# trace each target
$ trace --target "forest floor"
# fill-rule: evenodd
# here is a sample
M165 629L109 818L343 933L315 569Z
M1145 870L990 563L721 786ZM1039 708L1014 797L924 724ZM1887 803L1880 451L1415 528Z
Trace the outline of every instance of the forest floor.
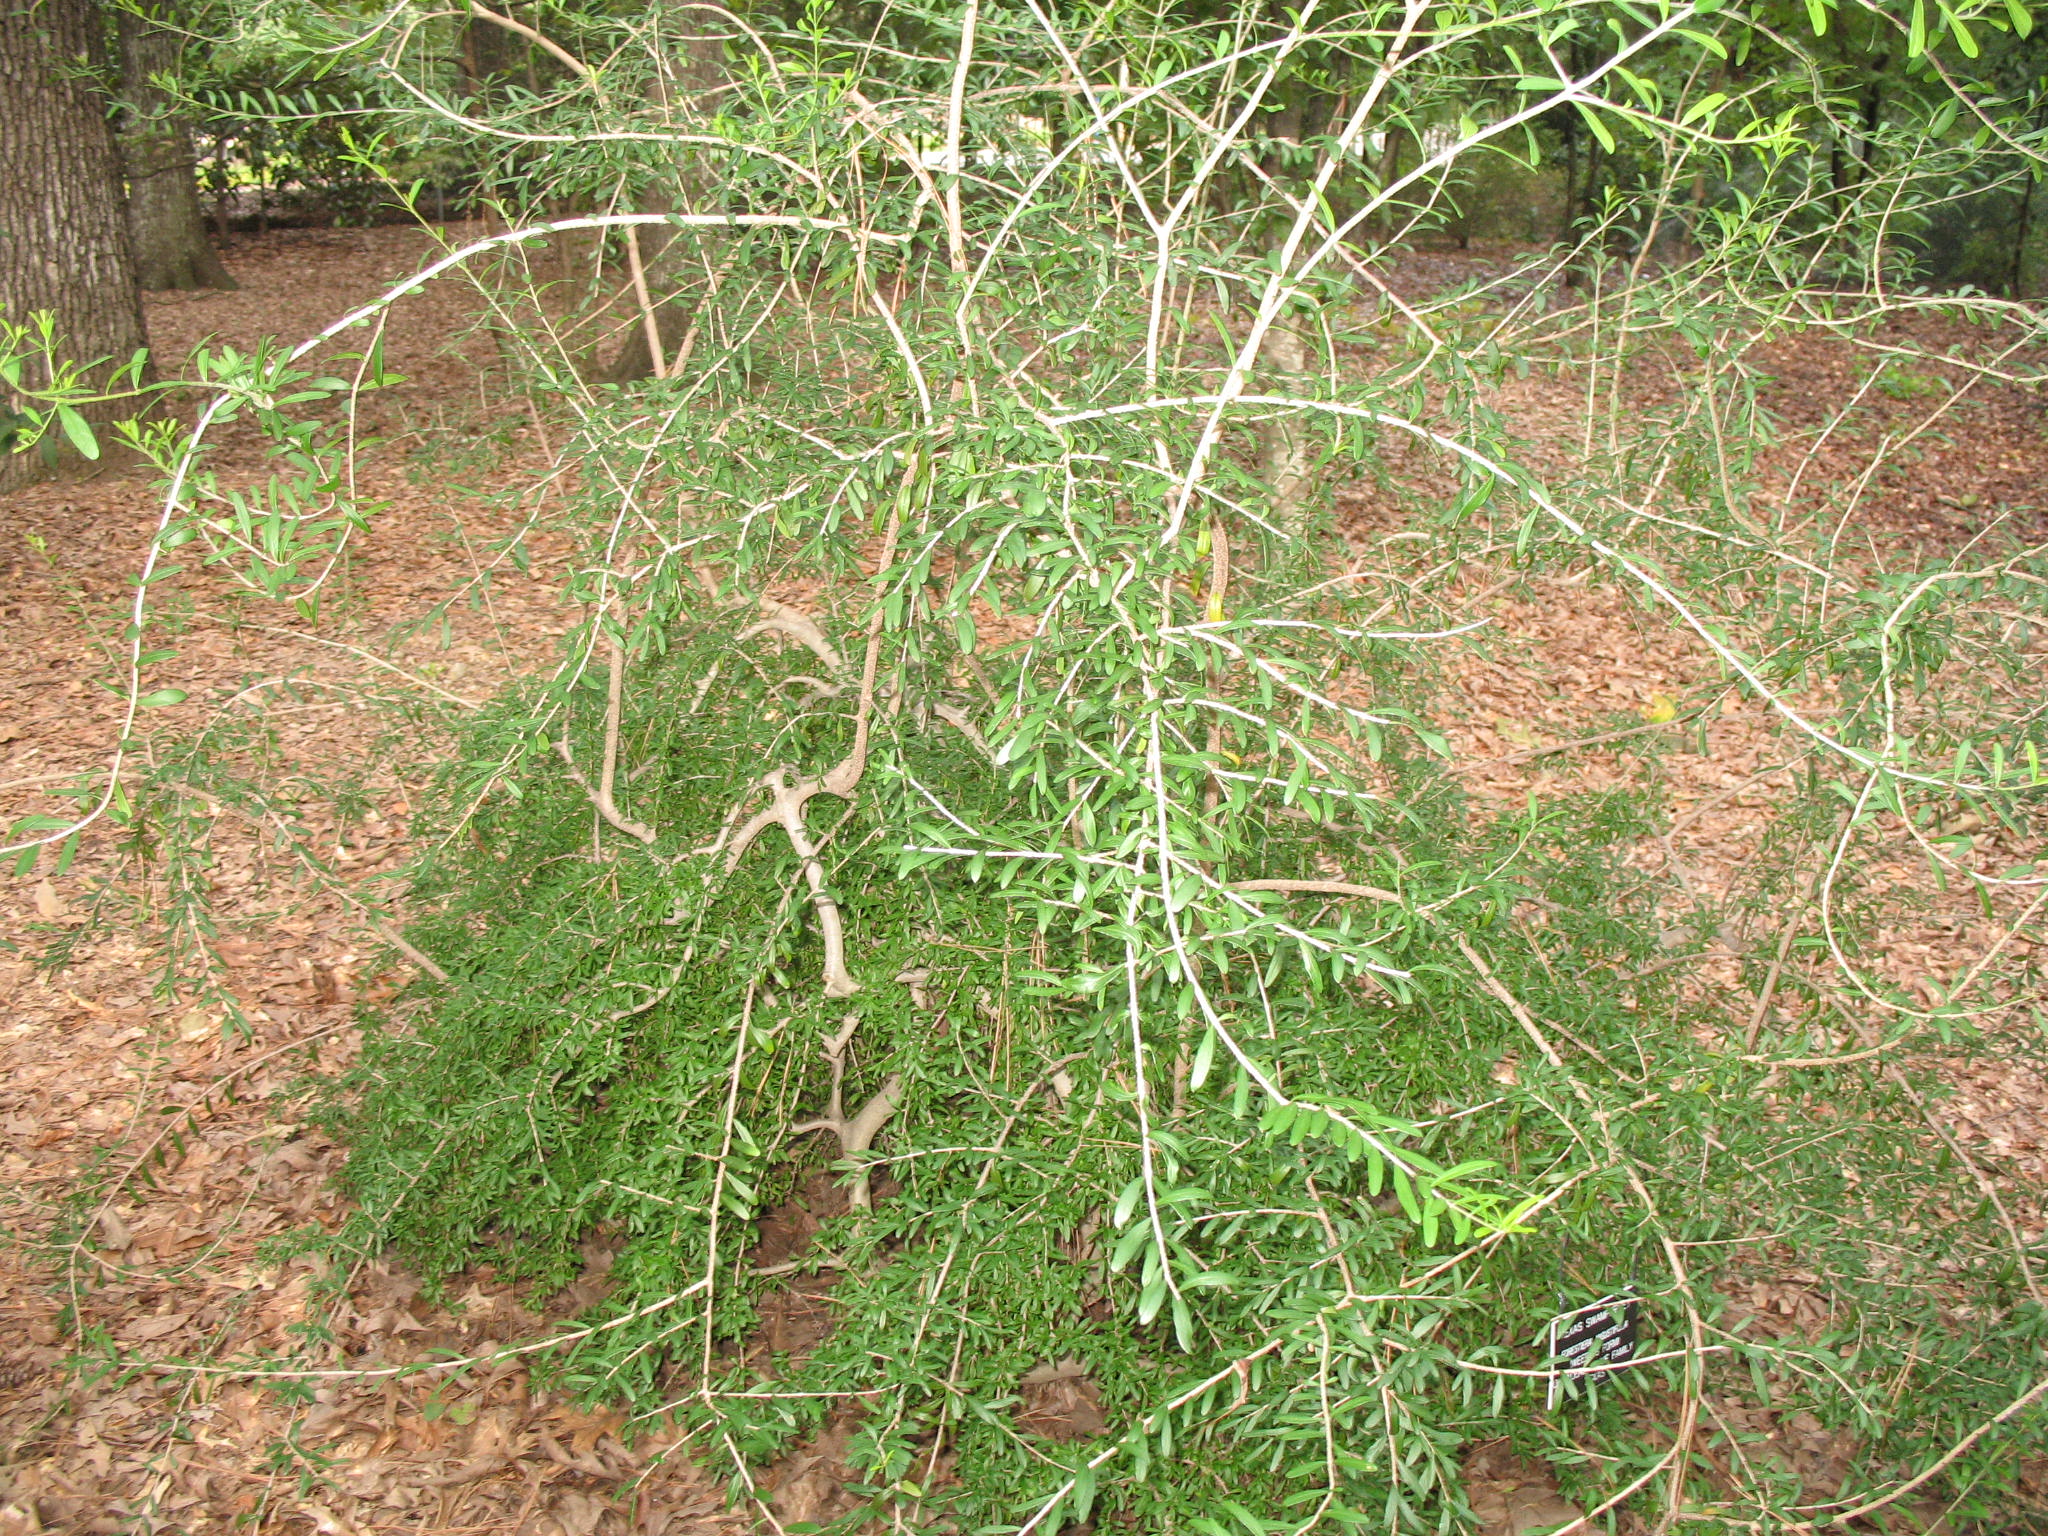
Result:
M602 1291L604 1253L560 1296L521 1296L483 1271L436 1305L396 1266L333 1276L307 1235L334 1229L347 1213L333 1182L339 1151L309 1124L302 1079L345 1066L359 1044L354 1011L404 985L352 891L380 891L406 859L432 732L396 726L381 699L395 670L434 696L473 701L548 660L574 617L558 600L566 546L539 535L526 573L490 547L522 514L494 493L540 477L546 445L522 406L482 391L489 340L464 333L465 289L449 282L395 311L385 353L408 383L373 405L386 447L366 460L364 493L391 504L317 624L246 604L205 572L182 579L179 660L159 675L192 695L162 721L153 754L204 727L244 750L259 707L272 752L310 777L362 775L364 814L343 828L285 804L222 810L211 877L238 1026L216 1009L152 995L162 956L96 901L121 856L117 833L90 838L72 866L0 873L0 1350L0 1533L134 1531L695 1536L750 1528L717 1482L653 1435L534 1387L516 1358L456 1375L401 1375L394 1369L436 1353L485 1358L574 1314ZM1443 710L1468 787L1503 806L1572 783L1657 778L1673 822L1639 857L1709 907L1750 868L1793 754L1761 707L1726 700L1678 731L1579 745L1667 699L1701 696L1701 656L1612 585L1472 563L1445 590L1495 623L1492 649L1451 667ZM115 745L118 701L102 687L154 514L148 479L116 470L0 496L0 821L55 811ZM1871 483L1853 531L1875 561L1910 548L1962 548L2004 514L2000 537L2048 538L2048 441L2039 400L1983 387L1911 466ZM307 335L415 264L423 236L382 230L279 230L228 252L239 292L153 297L149 317L158 351ZM1956 1073L1944 1126L1998 1183L2026 1242L2048 1231L2048 1082L2016 1051ZM1907 987L1954 978L1997 937L1961 893L1936 893L1905 854L1870 877L1908 891L1881 970ZM1810 428L1849 375L1845 349L1816 341L1777 349L1770 403L1791 428ZM1369 565L1404 527L1399 495L1358 483L1339 493L1339 523L1355 562ZM783 1524L831 1513L834 1468L821 1451L771 1470L760 1492ZM323 1319L343 1370L301 1392L220 1364L291 1353ZM69 1366L80 1330L165 1363L162 1369L92 1377ZM1505 1525L1548 1495L1529 1469L1489 1468L1484 1495ZM1779 935L1730 931L1697 984L1736 985L1740 954ZM1909 390L1873 398L1864 434L1904 431L1925 404ZM1814 1303L1797 1278L1760 1280L1751 1307L1793 1319ZM292 865L292 837L330 848L348 880L321 886ZM1417 257L1404 278L1419 289L1468 275L1483 257ZM1532 420L1554 412L1563 444L1576 402L1545 399L1540 379L1520 402ZM229 460L253 465L259 446L240 438ZM70 946L61 966L38 965L54 941ZM1857 472L1853 441L1827 472ZM1805 1444L1809 1464L1840 1448Z

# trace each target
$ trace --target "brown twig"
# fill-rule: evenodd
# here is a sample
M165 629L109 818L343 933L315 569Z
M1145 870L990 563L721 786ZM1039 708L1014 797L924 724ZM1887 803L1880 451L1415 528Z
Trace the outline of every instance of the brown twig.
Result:
M1641 981L1684 964L1711 958L1728 959L1740 959L1745 952L1731 948L1717 938L1711 947L1693 952L1670 956L1619 976L1620 980L1627 982Z
M451 978L447 971L401 936L387 927L373 912L367 916L367 923L377 935L409 961L436 981L447 984Z
M842 798L849 797L863 775L866 765L882 630L886 613L878 595L870 620L857 709L855 742L847 756L826 775L824 782L826 791ZM877 565L878 577L885 575L892 561L900 524L900 517L892 510Z
M788 768L776 767L755 786L770 791L771 804L748 821L734 836L727 852L725 871L731 873L754 841L770 826L780 824L801 863L817 914L824 952L823 975L825 996L835 998L855 995L861 988L846 967L843 923L836 900L827 887L817 845L810 839L803 815L808 801L819 793L830 792L826 780L804 780L792 785L787 780Z
M617 829L649 845L657 841L654 828L624 816L619 810L613 798L623 701L624 652L616 640L608 640L609 666L606 718L600 781L594 788L575 764L568 740L566 724L562 735L555 744L570 778L585 792L602 818Z
M648 282L637 228L628 227L626 234L626 250L629 275L639 313L643 336L649 352L650 368L653 377L658 380L667 378L669 374L664 358L658 319Z
M536 29L509 16L494 12L472 0L470 11L472 15L527 38L562 63L575 75L596 87L596 80L588 66L575 56Z
M815 653L834 674L845 672L844 660L813 619L796 609L764 597L759 603L763 617L756 623L741 631L736 638L742 642L764 631L772 630L786 634L798 640Z
M623 705L623 651L614 639L608 645L608 675L606 728L601 763L599 793L602 804L613 804L619 741L619 729Z
M1204 616L1210 623L1223 620L1231 573L1230 548L1226 526L1218 517L1210 523L1211 564ZM1222 753L1222 720L1212 712L1208 725L1206 747L1210 765L1204 789L1204 816L1213 817L1223 797L1223 785L1214 768ZM1222 656L1213 656L1208 667L1209 686L1220 694L1226 668Z
M940 702L935 702L930 705L933 715L958 730L982 756L992 762L995 754L993 748L965 710Z
M902 1074L891 1074L874 1094L850 1120L844 1113L843 1092L846 1052L860 1021L858 1014L847 1015L839 1031L825 1040L821 1046L833 1073L827 1116L791 1128L792 1136L829 1129L838 1140L843 1158L857 1156L870 1150L874 1140L899 1105L902 1097ZM849 1208L865 1210L873 1209L869 1172L863 1167L849 1191Z
M870 618L856 712L855 739L847 754L821 777L788 782L792 770L780 765L756 783L728 817L718 839L696 853L726 852L725 871L731 873L754 841L771 826L781 825L802 864L818 916L824 948L824 996L837 998L855 995L861 988L846 966L843 924L838 905L826 885L818 845L810 839L803 817L809 800L822 793L850 802L864 775L868 754L884 609L878 599ZM799 638L837 670L844 670L837 653L812 621L791 609L764 601L767 617L742 636L770 627ZM886 530L877 570L885 574L891 565L900 522L893 512ZM767 790L772 802L733 832L731 827L753 794Z
M1755 1005L1745 1028L1743 1038L1745 1050L1753 1052L1760 1032L1769 1015L1773 998L1784 972L1791 948L1804 925L1807 906L1810 900L1817 873L1803 882L1798 901L1785 922L1775 954L1756 996Z
M1485 989L1504 1005L1555 1068L1566 1073L1562 1058L1544 1034L1528 1009L1497 977L1465 936L1460 934L1455 936L1458 947L1478 974ZM1601 1052L1582 1039L1558 1026L1558 1033L1610 1071L1615 1070ZM1574 1090L1591 1107L1583 1085L1572 1079Z
M1258 879L1230 883L1228 889L1247 892L1264 891L1331 894L1353 896L1400 904L1402 899L1398 894L1378 887L1337 880Z
M41 774L6 782L0 784L0 790L8 790L36 785L44 783L76 779L90 770L86 769L72 769Z

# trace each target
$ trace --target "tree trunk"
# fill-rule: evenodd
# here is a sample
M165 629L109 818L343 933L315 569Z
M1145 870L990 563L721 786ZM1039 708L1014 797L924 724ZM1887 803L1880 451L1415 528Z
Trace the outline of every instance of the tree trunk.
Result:
M689 252L698 248L695 240L678 241L678 230L648 227L632 233L653 313L653 338L644 320L627 330L617 353L595 373L601 381L620 383L676 373L696 342L696 316L671 297L679 285ZM659 103L670 126L686 129L725 82L724 37L710 11L680 5L669 17L675 48L663 48L663 67L656 81ZM698 167L680 168L672 191L664 189L637 201L638 212L690 211L716 183ZM657 361L651 344L657 339L664 355Z
M1383 128L1378 173L1378 191L1383 196L1399 177L1403 130L1396 120L1390 117ZM1381 206L1376 222L1383 238L1390 239L1399 227L1401 219L1396 201L1390 199Z
M2007 284L2008 296L2016 301L2024 296L2025 259L2031 230L2036 179L2030 167L2023 186L2015 229L2012 257Z
M1871 80L1866 89L1863 104L1862 136L1859 144L1858 157L1867 180L1875 169L1877 135L1882 122L1883 80L1880 76ZM1882 70L1886 62L1886 57L1880 53L1875 63L1875 69Z
M59 359L98 364L86 373L89 380L105 379L109 364L124 365L145 342L145 332L123 204L116 153L105 104L89 72L100 60L101 23L92 0L0 0L0 195L0 307L16 323L39 311L53 315ZM0 486L21 483L35 468L30 458L0 458ZM112 405L81 410L96 427L133 411Z
M1571 240L1577 217L1579 143L1576 118L1569 113L1562 119L1561 131L1565 148L1564 181L1561 216L1557 239L1560 244L1568 244Z
M1301 416L1290 411L1269 417L1258 429L1261 476L1268 487L1273 523L1290 537L1304 533L1304 511L1313 486L1310 446ZM1271 374L1260 387L1287 394L1303 392L1309 357L1301 329L1305 318L1297 314L1282 315L1263 340L1261 358ZM1301 143L1304 116L1298 100L1275 112L1269 130L1275 146L1267 156L1268 173L1285 186L1289 173L1286 161L1290 150ZM1389 145L1395 130L1389 126Z
M184 41L173 28L124 8L117 12L124 98L118 142L128 187L128 221L140 286L149 290L233 289L237 287L208 240L198 192L191 131L170 93L155 81L176 69Z

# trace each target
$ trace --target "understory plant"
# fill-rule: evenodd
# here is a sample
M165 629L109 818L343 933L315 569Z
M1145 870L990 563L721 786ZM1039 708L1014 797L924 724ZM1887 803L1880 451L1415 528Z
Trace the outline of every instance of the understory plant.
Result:
M1960 811L2039 838L2039 702L2019 702L2048 569L2011 540L1909 575L1857 566L1827 535L1840 487L1785 478L1757 381L1773 339L1834 329L1879 379L1901 354L1993 379L2027 375L2037 322L2012 306L1912 292L1888 232L1974 153L1937 101L1847 188L1818 178L1810 133L1841 110L1783 17L1588 4L1050 13L970 3L958 16L640 18L564 10L548 93L486 120L435 77L428 14L346 24L420 134L491 134L514 219L434 264L470 275L517 392L560 439L549 522L577 542L561 664L478 711L444 765L403 939L423 978L337 1093L359 1239L443 1276L481 1261L546 1293L608 1246L610 1294L539 1363L575 1391L668 1417L765 1514L760 1469L833 1428L857 1477L846 1530L1448 1531L1470 1516L1460 1464L1487 1441L1545 1463L1593 1523L1816 1531L1927 1497L2011 1530L2022 1460L2042 1440L2037 1239L1928 1111L1946 1058L2022 1047L2035 977L2017 942L1930 998L1877 982L1866 945L1886 914L1855 880L1873 837L1915 835L2009 935L2039 934L2040 876L1979 868L1946 830ZM1638 857L1670 824L1652 784L1476 804L1449 763L1444 670L1489 640L1454 583L1466 560L1616 587L1699 656L1698 716L1730 697L1775 709L1799 764L1754 883L1710 914ZM1634 193L1547 248L1447 294L1398 288L1389 253L1441 226L1472 163L1541 157L1558 113L1634 166ZM201 433L155 444L173 476L163 535L296 597L292 514L255 561L204 461ZM1944 76L1936 52L2023 16L1870 12L2026 166L2010 103ZM1550 1359L1551 1320L1620 1295L1639 1308L1634 1362L1570 1376ZM1853 1448L1832 1490L1741 1427L1749 1410L1811 1420ZM793 1283L830 1294L830 1331L798 1352L763 1347L760 1320ZM1514 414L1512 386L1535 369L1584 391L1562 451ZM1399 503L1395 534L1351 559L1330 510L1353 480ZM1731 921L1765 929L1733 998L1686 979ZM1030 1392L1073 1382L1104 1427L1048 1431ZM292 440L340 501L351 445L339 434ZM1889 321L1983 323L1984 345L1899 340ZM1763 1321L1745 1298L1772 1284L1813 1298L1796 1328ZM795 1248L762 1244L800 1208L817 1229ZM1632 391L1653 364L1681 386L1645 405ZM1684 248L1653 249L1682 202ZM414 280L349 318L372 325Z

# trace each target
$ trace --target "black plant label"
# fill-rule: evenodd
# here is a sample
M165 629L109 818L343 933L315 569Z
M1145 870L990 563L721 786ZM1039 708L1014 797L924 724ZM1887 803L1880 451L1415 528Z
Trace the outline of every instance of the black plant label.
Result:
M1625 1290L1553 1319L1549 1329L1552 1378L1550 1396L1554 1404L1558 1379L1583 1375L1596 1368L1618 1366L1632 1361L1637 1354L1639 1329L1639 1299Z

